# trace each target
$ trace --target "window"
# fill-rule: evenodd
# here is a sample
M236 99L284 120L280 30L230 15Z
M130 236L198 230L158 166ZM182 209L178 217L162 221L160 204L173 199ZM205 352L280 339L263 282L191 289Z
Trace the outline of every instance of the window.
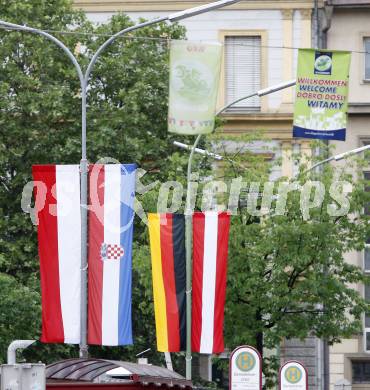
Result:
M370 312L365 312L364 317L364 349L366 352L370 352ZM365 248L364 253L364 273L370 273L370 238L368 238ZM366 301L370 303L370 285L364 285L364 296ZM369 203L364 205L364 210L367 215L370 215L370 207ZM370 172L366 171L364 173L364 180L370 180ZM370 191L370 187L366 187L366 191ZM362 382L357 382L360 383Z
M370 167L370 151L368 150L363 153L363 157L365 160L367 164L367 168L365 170L367 171ZM370 144L370 140L368 139L364 139L363 141L362 139L362 145L360 146L366 146Z
M364 269L365 273L370 273L370 240L367 240L367 241L364 253Z
M370 361L352 361L352 380L353 384L366 383L370 383Z
M370 303L370 287L369 285L365 285L364 290L365 300ZM365 316L365 328L370 328L370 313L366 313ZM369 351L370 351L370 345L368 345L368 340L366 340L366 350ZM369 334L368 332L367 334Z
M225 36L225 92L226 103L230 103L242 97L246 96L255 92L261 88L261 36ZM260 111L260 100L258 96L245 100L233 106L229 111Z
M369 80L370 82L370 37L366 37L365 39L364 37L364 41L365 59L365 80Z

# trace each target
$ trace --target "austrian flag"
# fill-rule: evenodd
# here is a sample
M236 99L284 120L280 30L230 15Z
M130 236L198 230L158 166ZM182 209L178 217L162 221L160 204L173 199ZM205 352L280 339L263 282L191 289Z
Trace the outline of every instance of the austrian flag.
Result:
M38 227L38 237L40 265L42 308L42 330L41 341L48 343L69 343L76 344L80 343L80 337L81 255L81 225L80 202L80 178L78 165L34 165L32 169L36 189L35 194L39 222Z
M208 212L202 213L197 211L193 216L193 274L192 289L193 293L192 302L192 351L208 354L224 352L223 325L224 327L224 309L226 290L226 283L228 248L228 244L230 223L230 215L226 213Z

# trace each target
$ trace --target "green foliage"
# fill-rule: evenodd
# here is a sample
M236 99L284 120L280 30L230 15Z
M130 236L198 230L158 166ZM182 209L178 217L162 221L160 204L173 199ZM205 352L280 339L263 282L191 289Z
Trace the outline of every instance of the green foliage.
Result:
M19 308L17 322L11 314L9 320L15 321L14 330L0 320L1 338L0 360L4 359L4 347L15 338L38 338L40 330L40 302L36 229L20 207L23 187L31 178L31 164L79 163L81 156L81 115L80 86L76 71L66 55L53 43L40 36L20 32L0 30L0 56L1 60L0 89L0 272L14 278L15 294L21 290L33 301L29 311ZM149 173L141 180L144 184L167 178L171 171L176 171L186 161L184 156L172 161L173 139L167 136L168 52L168 38L180 39L185 35L182 26L162 24L152 27L147 27L118 40L106 49L92 72L88 100L88 158L92 163L103 157L110 156L122 162L136 162ZM93 26L87 21L85 15L72 9L70 0L44 0L22 1L3 0L0 5L2 20L49 30L77 55L78 60L84 69L99 45L111 35L134 24L126 15L115 15L107 25ZM90 348L91 355L121 359L135 359L135 354L151 346L152 350L151 362L159 361L162 356L156 352L149 266L150 262L144 225L137 222L136 235L139 239L134 252L134 324L135 346L128 348ZM47 362L78 355L77 348L60 345L43 345L38 343L23 353L27 358ZM1 307L2 314L15 309L10 296ZM156 206L150 193L144 200L146 211ZM73 34L61 34L55 31L70 31L73 25ZM90 32L98 36L80 34Z
M321 206L310 209L310 218L306 221L302 214L301 191L292 191L288 194L286 211L281 216L274 212L278 200L273 201L270 211L256 216L251 215L243 203L239 203L239 214L232 217L229 247L228 280L225 320L226 343L230 349L242 344L254 345L261 351L276 350L283 338L304 338L310 335L325 338L331 343L340 342L340 338L348 338L362 330L362 313L369 310L369 306L354 287L356 283L368 282L361 268L346 261L346 256L352 252L362 250L369 234L369 221L362 208L370 199L364 189L365 182L359 179L362 175L354 163L347 162L344 167L335 169L328 164L321 173L305 173L306 167L316 161L305 161L301 156L301 172L295 180L302 185L312 180L320 181L325 187L325 194ZM260 193L270 172L271 164L264 162L262 155L249 158L249 154L238 148L225 164L219 175L229 182L236 177L243 177L244 183L261 182ZM345 179L354 188L348 196L350 212L342 216L330 216L327 211L330 205L340 206L332 198L329 191L331 184ZM271 385L274 374L276 380L277 358L266 353L264 371L267 377L267 383ZM275 183L274 194L278 195L279 183L287 182L287 178L281 178ZM256 210L261 212L261 199Z
M320 179L328 189L336 174L352 183L354 190L350 196L351 214L341 217L330 217L326 211L332 200L326 190L323 206L312 210L309 221L302 218L299 193L293 190L289 195L287 212L282 215L251 216L245 207L240 207L240 213L232 218L225 325L226 343L229 349L244 343L267 349L275 349L283 337L303 338L312 333L335 342L360 330L360 315L369 307L351 286L365 280L361 270L345 261L346 253L362 250L368 234L368 222L361 209L367 200L362 181L356 181L350 170L334 171L327 165ZM38 338L40 325L40 302L36 229L20 207L23 186L31 179L31 164L59 163L78 163L80 159L80 86L75 70L62 51L44 38L25 33L0 30L0 233L0 359L4 359L5 348L14 338ZM172 137L167 134L168 61L167 38L181 39L185 36L182 27L159 24L119 39L107 48L93 70L88 97L88 158L92 163L107 155L123 162L136 162L148 172L141 180L144 186L157 181L177 180L185 187L187 153L174 151ZM81 13L72 10L70 0L45 0L21 1L3 0L0 5L2 20L58 31L73 29L73 34L56 34L70 49L81 48L78 59L84 68L100 44L110 35L133 24L125 15L116 15L107 25L92 26ZM134 360L136 353L151 347L150 360L157 364L163 357L156 350L148 234L145 225L137 219L135 229L133 288L134 346L122 348L90 347L91 355L108 358ZM218 144L228 157L211 173L215 179L223 179L230 184L232 179L241 176L247 182L268 180L270 167L264 158L247 151L249 147L229 152L228 141L250 142L262 139L260 135L231 138L218 133L209 139ZM23 354L29 359L49 362L77 355L77 348L61 345L42 345L38 343ZM200 172L199 196L210 174L210 161L196 156L193 170ZM156 211L159 185L147 193L139 196L145 211ZM276 359L265 357L266 369L269 379L276 368ZM303 184L309 176L302 172L298 180ZM95 38L78 32L92 32L98 34ZM209 148L211 144L203 143L201 147ZM174 367L181 367L179 358ZM197 206L202 205L198 196Z
M39 328L40 324L40 316L39 297L37 293L19 283L11 276L0 273L0 352L1 356L6 356L6 352L8 345L9 335L12 335L13 339L24 339L33 338L35 330Z

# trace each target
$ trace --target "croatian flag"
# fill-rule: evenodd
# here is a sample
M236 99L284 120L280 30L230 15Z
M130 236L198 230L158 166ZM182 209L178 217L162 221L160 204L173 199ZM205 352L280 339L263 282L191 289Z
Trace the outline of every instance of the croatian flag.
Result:
M224 320L224 310L226 290L227 264L230 221L230 216L228 213L206 212L196 212L193 216L193 270L192 289L193 293L192 300L192 351L208 354L224 352L224 340L223 336Z
M91 344L111 346L132 344L131 296L132 282L132 254L134 207L136 168L136 164L127 164L123 165L94 165L90 167L89 187L90 197L89 224L89 245L88 262L89 266L88 317L88 343Z
M81 224L80 201L80 178L78 165L34 165L32 169L35 186L35 202L38 220L38 241L40 264L42 311L42 332L41 341L48 343L65 343L78 344L80 340L81 251Z

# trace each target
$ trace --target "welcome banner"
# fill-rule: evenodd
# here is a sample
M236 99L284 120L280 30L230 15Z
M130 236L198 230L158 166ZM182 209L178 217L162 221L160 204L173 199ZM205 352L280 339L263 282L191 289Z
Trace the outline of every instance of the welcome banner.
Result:
M296 96L294 114L293 133L293 137L296 137L344 141L346 137L347 111L348 105L348 85L350 61L350 52L308 49L300 49L298 57Z
M222 45L217 43L213 44L205 44L201 42L181 41L172 41L170 53L170 82L168 124L168 128L169 132L189 135L210 133L214 130L215 113L220 75L222 52Z

